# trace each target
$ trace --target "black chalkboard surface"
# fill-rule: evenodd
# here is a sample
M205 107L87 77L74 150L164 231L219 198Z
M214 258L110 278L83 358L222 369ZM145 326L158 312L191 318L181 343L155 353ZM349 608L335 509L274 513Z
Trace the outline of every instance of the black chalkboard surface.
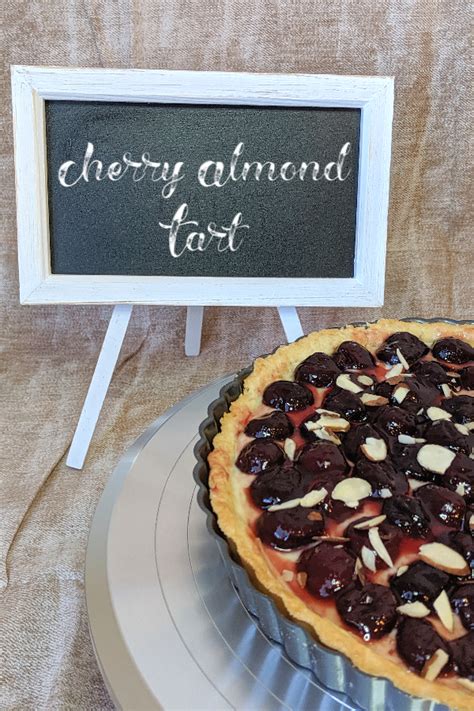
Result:
M52 274L266 277L353 278L354 266L360 122L360 109L327 109L307 107L205 105L47 100L45 104L48 190Z

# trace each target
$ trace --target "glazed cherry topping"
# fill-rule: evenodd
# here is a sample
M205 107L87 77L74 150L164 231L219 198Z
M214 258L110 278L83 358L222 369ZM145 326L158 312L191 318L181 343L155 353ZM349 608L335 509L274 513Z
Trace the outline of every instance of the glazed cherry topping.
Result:
M466 395L460 395L443 401L443 409L452 414L454 421L461 424L467 423L474 420L474 397Z
M437 649L441 649L449 654L448 646L430 623L425 620L407 617L401 620L398 626L396 641L397 650L400 656L407 664L411 668L420 673L425 664L431 657Z
M331 443L321 441L305 445L300 451L297 457L297 465L308 473L311 483L311 488L314 489L324 487L330 492L338 482L346 477L349 467L340 450L337 446Z
M245 429L245 435L261 439L283 440L289 437L293 434L294 428L288 417L282 412L277 411L262 417L253 419L249 421Z
M354 424L344 437L342 446L347 457L350 461L355 463L359 457L363 456L360 447L365 441L367 437L380 438L378 433L371 424L366 423L364 424Z
M439 360L449 363L458 364L463 364L474 360L474 348L464 341L454 338L445 338L436 342L432 348L433 356Z
M411 372L415 373L418 379L438 388L442 384L446 384L449 382L449 378L444 368L440 364L433 361L417 361L410 369Z
M336 608L346 624L355 627L364 640L378 639L391 631L395 625L397 617L396 607L397 601L389 588L378 584L368 583L362 587L352 584L336 596Z
M387 516L388 521L399 527L407 536L417 538L423 538L428 536L429 532L429 521L419 501L413 497L407 496L395 496L385 499L382 512Z
M398 495L407 493L409 488L407 480L405 476L395 470L389 461L372 462L362 457L357 462L355 466L354 475L367 481L372 485L372 492L371 496L375 498L387 498L387 492Z
M286 461L280 466L272 468L262 473L256 477L250 486L250 494L252 499L257 506L261 508L266 508L270 506L301 497L308 491L308 476L306 475L290 461Z
M455 671L458 673L461 678L465 678L474 681L474 632L470 632L464 636L450 642L449 644L453 666Z
M256 475L283 462L284 458L283 450L276 444L270 441L260 440L256 440L247 444L241 451L236 462L236 466L243 472Z
M344 533L344 536L350 539L348 545L353 553L358 557L363 546L372 548L369 538L368 529L355 528L356 525L373 518L372 516L364 516L349 524ZM378 530L380 537L393 561L396 557L401 543L403 539L403 532L397 527L385 521L378 525ZM377 555L375 563L377 568L386 568L387 564Z
M455 550L463 556L470 566L472 572L474 572L474 540L472 534L456 530L451 530L441 534L437 540L442 543Z
M450 599L452 607L456 613L460 616L463 626L468 630L474 630L474 583L467 583L456 588L451 595Z
M307 576L306 588L313 596L324 598L331 597L344 588L352 582L355 561L352 555L343 547L339 547L323 541L318 545L302 553L298 562L297 568L299 572L305 572Z
M422 357L428 353L429 349L422 341L412 334L407 332L398 332L389 336L381 347L377 352L377 358L382 361L391 365L394 365L400 362L397 352L398 349L409 365L411 365Z
M459 371L461 387L468 390L474 390L474 366L467 366Z
M395 443L392 448L391 455L392 464L397 472L409 478L418 479L424 481L430 481L435 480L436 475L423 468L418 462L417 457L417 453L423 444L414 444L404 445L399 443Z
M442 524L447 527L459 530L463 527L466 508L463 498L454 492L442 487L431 484L429 484L420 488L416 491L416 495L427 515L438 523Z
M437 403L439 399L439 393L435 386L416 378L410 378L405 382L409 389L402 402L400 407L411 412L416 412L422 407L428 407ZM395 405L397 401L395 396L397 391L396 387L392 393L392 401Z
M324 408L338 413L344 418L352 422L364 422L367 418L367 412L360 398L346 390L342 390L338 388L334 388L325 398L323 406Z
M390 585L395 594L402 604L416 602L421 602L431 609L433 603L442 591L448 585L450 578L448 574L427 564L419 560L410 565L406 571L400 575L395 575L390 578Z
M298 506L290 509L284 509L272 512L266 511L258 518L256 528L258 536L264 544L278 549L289 550L301 547L311 542L324 531L324 519L321 513L310 508Z
M397 406L387 406L381 408L375 420L376 428L393 437L398 437L399 434L405 434L414 435L417 425L416 417L410 413Z
M448 420L439 420L432 423L424 432L424 437L428 443L437 444L449 448L456 452L463 452L468 455L471 450L469 436L463 434L457 429L453 423Z
M299 383L281 380L274 382L267 386L263 394L263 403L271 407L287 412L291 412L301 410L313 404L314 400L312 393L309 389Z
M345 341L341 343L333 357L336 364L341 370L358 370L371 369L375 366L375 362L371 353L361 345L353 341Z
M474 460L462 453L458 453L452 463L443 476L443 484L449 489L455 491L462 496L468 504L474 503Z
M311 355L298 366L295 372L295 380L299 382L304 382L309 383L316 387L327 387L332 385L340 373L340 371L331 357L324 353L317 352Z

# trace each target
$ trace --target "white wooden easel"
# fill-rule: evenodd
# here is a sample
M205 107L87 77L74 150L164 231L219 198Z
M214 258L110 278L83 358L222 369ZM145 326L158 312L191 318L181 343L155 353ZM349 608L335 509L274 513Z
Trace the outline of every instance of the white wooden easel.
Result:
M99 356L67 457L66 464L70 467L76 469L82 469L90 444L121 349L130 319L133 306L129 304L120 304L115 306L107 329ZM197 356L200 351L204 306L187 306L185 342L185 355L190 356ZM297 311L295 307L278 307L279 314L287 341L291 342L304 335Z

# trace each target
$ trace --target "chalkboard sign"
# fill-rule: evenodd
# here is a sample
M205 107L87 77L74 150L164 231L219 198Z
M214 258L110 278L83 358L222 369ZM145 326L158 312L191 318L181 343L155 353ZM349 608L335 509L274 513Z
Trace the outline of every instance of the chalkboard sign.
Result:
M20 279L22 302L235 304L270 305L377 305L383 301L383 293L393 81L383 77L347 77L39 68L16 67L13 76L16 146Z

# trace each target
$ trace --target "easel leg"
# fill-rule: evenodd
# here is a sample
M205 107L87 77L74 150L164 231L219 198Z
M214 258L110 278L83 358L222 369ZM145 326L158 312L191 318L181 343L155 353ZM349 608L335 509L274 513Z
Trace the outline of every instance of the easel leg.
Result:
M82 469L96 425L120 352L132 311L132 305L115 305L96 366L84 403L68 455L66 462L68 466L77 469Z
M185 338L185 356L197 356L200 352L203 315L204 307L200 306L188 306L187 309Z
M286 307L278 307L278 310L282 325L288 342L290 343L304 335L300 320L297 311L295 307Z

